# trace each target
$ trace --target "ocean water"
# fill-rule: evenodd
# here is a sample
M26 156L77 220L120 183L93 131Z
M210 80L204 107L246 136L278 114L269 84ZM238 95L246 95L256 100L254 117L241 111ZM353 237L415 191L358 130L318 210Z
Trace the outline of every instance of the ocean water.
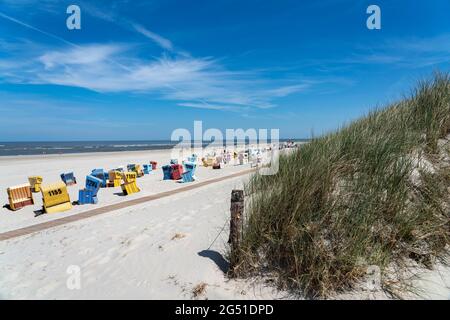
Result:
M149 140L147 141L81 141L37 142L0 142L0 156L34 155L53 154L86 153L99 152L129 151L170 149L178 143L170 140ZM203 142L203 146L207 146L211 142ZM189 142L184 146L189 147ZM287 139L284 139L280 142L287 141ZM300 138L295 141L301 140Z
M174 146L177 142L167 141L60 141L58 142L0 142L0 156L29 155L54 154L82 153L99 152L128 151L147 150L168 149Z

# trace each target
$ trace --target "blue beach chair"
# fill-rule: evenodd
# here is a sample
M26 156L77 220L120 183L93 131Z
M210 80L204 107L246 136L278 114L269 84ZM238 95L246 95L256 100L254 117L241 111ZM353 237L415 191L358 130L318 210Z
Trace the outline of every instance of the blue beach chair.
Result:
M63 182L68 186L76 184L76 179L73 172L68 172L70 173L64 173L60 174L60 176Z
M193 155L187 158L187 162L197 163L198 158L196 154L191 154Z
M144 174L148 174L152 173L152 165L150 164L144 164L143 166L143 170Z
M163 180L171 180L172 178L172 166L170 165L165 165L161 167L163 171Z
M79 190L79 197L78 204L82 205L87 204L97 204L98 202L97 195L101 185L102 185L103 181L100 179L89 174L86 178L86 185L85 189Z
M183 183L187 182L191 182L195 181L195 177L196 163L192 162L185 162L184 165L184 171L182 175L182 181Z
M106 188L107 186L107 182L109 178L109 173L105 171L102 169L94 169L93 171L92 169L91 175L101 180L102 180L101 188Z

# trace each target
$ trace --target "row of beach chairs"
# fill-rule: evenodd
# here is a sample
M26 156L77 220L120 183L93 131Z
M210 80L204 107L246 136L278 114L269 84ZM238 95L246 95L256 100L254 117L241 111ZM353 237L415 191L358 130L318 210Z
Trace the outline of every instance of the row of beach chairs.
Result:
M170 164L162 166L163 174L163 180L174 180L185 183L195 181L196 179L195 173L197 165L197 155L193 155L189 157L188 156L187 160L182 162L182 164L178 164L178 159L171 159Z
M42 176L32 176L28 178L29 183L11 187L7 189L9 203L9 208L14 211L29 205L34 205L33 193L41 192L43 201L43 211L46 213L52 213L66 211L72 209L72 204L66 187L77 184L77 180L73 172L68 172L60 175L62 181L50 184L44 185ZM150 163L141 165L137 164L129 164L125 167L121 167L108 171L101 169L93 169L90 174L86 176L85 187L79 190L77 204L81 205L98 203L98 193L100 188L115 187L120 186L124 195L128 195L139 192L140 190L136 183L137 178L153 173L157 168L157 162L151 160ZM169 165L162 167L163 175L164 180L170 179L182 182L190 182L195 181L195 172L197 164L197 156L193 155L179 165L177 159L172 159Z
M29 205L34 205L33 193L41 192L43 201L43 212L50 213L65 211L72 208L72 204L67 189L68 186L76 185L77 181L73 172L68 172L60 175L62 181L50 184L44 185L42 176L32 176L28 178L28 183L7 188L9 207L11 210L15 211ZM125 196L140 191L136 183L136 178L153 172L157 167L157 162L151 160L150 163L142 165L131 164L127 165L127 171L122 167L107 172L102 169L94 169L86 178L85 188L79 191L79 198L76 204L97 204L98 200L97 195L100 188L105 187L121 187Z

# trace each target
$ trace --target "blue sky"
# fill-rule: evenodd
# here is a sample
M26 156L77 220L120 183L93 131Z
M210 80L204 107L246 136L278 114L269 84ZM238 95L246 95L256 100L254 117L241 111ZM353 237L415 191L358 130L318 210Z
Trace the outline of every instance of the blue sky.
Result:
M243 0L185 1L138 1L112 0L106 1L0 0L0 141L42 140L123 140L170 139L171 131L177 128L193 129L193 120L203 120L203 128L278 128L282 138L302 138L332 130L364 114L371 109L402 98L418 80L430 76L434 70L450 71L450 0L420 1L358 1L352 0L294 1ZM371 3L381 7L381 30L367 30L366 25L366 9ZM66 26L66 9L71 3L81 7L81 30L68 30Z

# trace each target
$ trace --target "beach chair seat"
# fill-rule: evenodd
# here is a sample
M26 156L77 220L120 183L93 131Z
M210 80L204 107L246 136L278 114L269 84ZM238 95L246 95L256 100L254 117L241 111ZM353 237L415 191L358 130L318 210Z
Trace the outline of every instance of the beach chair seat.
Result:
M135 180L131 182L126 182L121 185L122 190L124 195L129 195L135 193L140 192L140 190L138 187Z
M142 177L144 174L143 170L142 170L140 165L136 164L128 164L127 167L128 172L135 172L137 175L137 177Z
M72 206L69 195L67 191L67 185L63 182L58 182L48 185L44 185L41 187L41 191L43 202L43 210L47 213L53 213L65 211L70 210Z
M90 204L96 204L98 203L98 199L97 197L92 190L80 189L79 192L79 198L78 203L79 205Z
M182 174L182 181L183 183L188 182L192 182L196 180L195 173L196 167L196 163L190 162L185 162L184 167L185 171Z
M239 161L239 165L244 165L244 161L245 157L243 153L239 153L238 157Z
M214 162L215 162L215 158L213 157L209 157L205 158L202 158L202 162L205 168L206 167L213 166Z
M122 178L122 172L115 170L111 170L113 171L109 171L109 178L107 186L110 187L120 187Z
M19 185L7 188L7 191L9 203L9 208L15 211L29 205L33 205L34 203L30 183Z
M76 179L73 172L69 172L67 173L63 173L60 175L63 182L68 186L76 184Z
M183 166L179 164L172 164L171 167L172 167L172 171L171 176L172 180L180 180L182 177L183 170Z
M196 154L192 154L191 156L187 158L187 160L188 162L197 163L198 157Z
M141 177L144 176L144 173L142 168L141 165L137 164L136 166L135 164L135 168L134 172L136 172L137 176L137 177Z
M143 164L143 170L144 174L151 174L152 172L152 165L150 164Z
M103 188L106 188L107 186L109 175L105 170L101 169L94 169L93 171L92 169L91 175L100 179L101 181L102 179L102 183L101 187Z
M43 179L41 176L32 176L28 177L28 179L31 187L31 191L36 193L41 191L40 190L40 189Z
M163 176L163 180L171 180L172 178L172 166L170 165L164 165L163 167L162 165Z
M182 177L182 182L184 183L191 182L195 181L194 177L192 173L192 171L185 171L187 172L183 172Z
M79 197L78 204L82 205L85 204L97 204L98 202L97 195L103 181L100 179L91 175L87 175L89 176L86 176L86 185L84 189L79 190Z
M125 172L123 175L123 183L121 186L124 195L129 195L135 193L140 192L140 190L137 185L136 182L137 176L136 172Z

